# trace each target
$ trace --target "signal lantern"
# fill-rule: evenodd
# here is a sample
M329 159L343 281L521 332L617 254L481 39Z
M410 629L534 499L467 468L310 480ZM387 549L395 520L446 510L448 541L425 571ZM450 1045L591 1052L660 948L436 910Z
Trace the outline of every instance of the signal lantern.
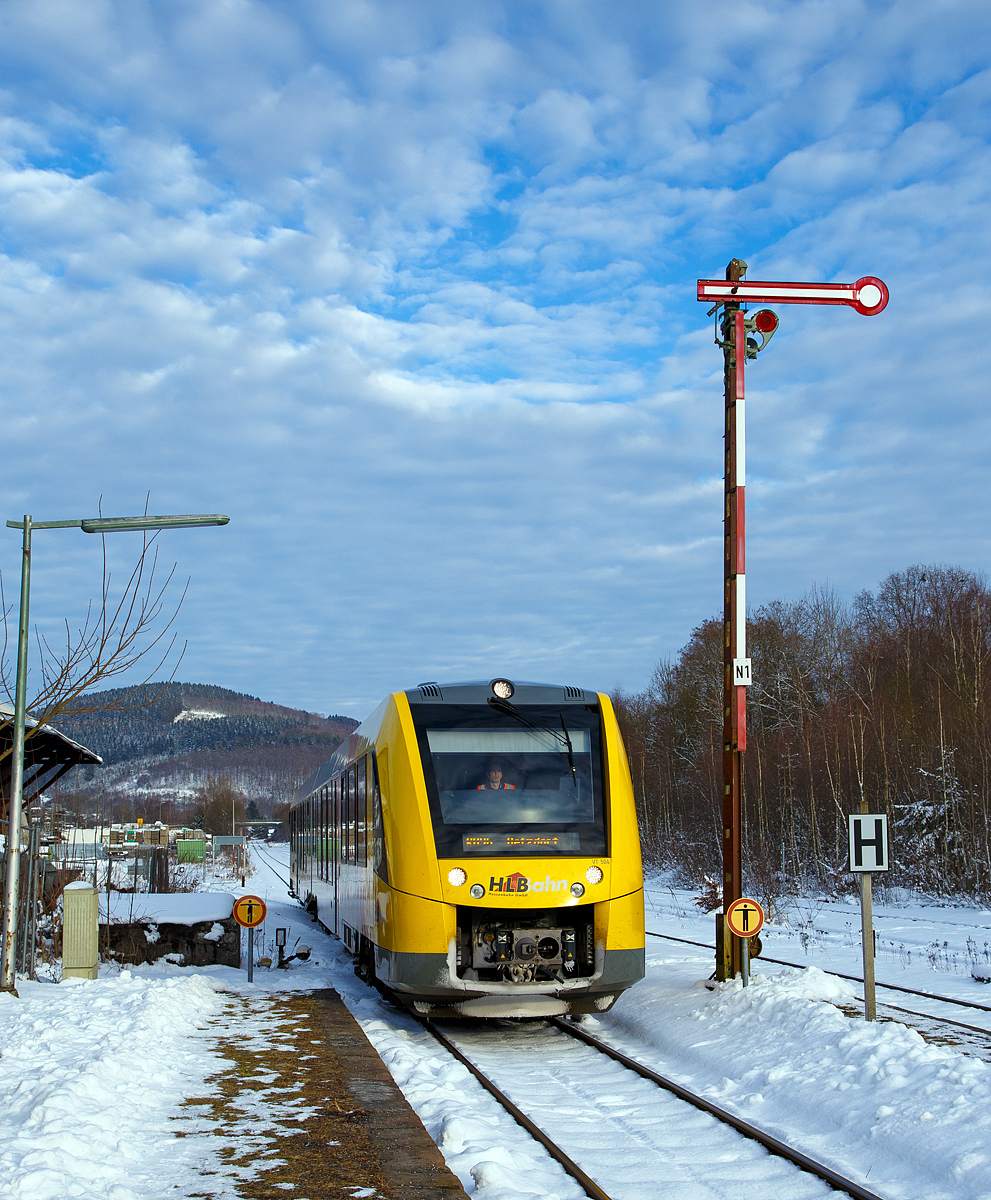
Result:
M762 333L769 336L775 331L779 323L779 319L773 311L768 309L761 309L753 317L755 328Z

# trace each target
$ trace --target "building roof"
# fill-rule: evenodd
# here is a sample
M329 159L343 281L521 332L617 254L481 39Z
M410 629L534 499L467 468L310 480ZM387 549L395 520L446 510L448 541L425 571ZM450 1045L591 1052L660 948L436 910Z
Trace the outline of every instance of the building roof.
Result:
M24 789L24 803L28 804L74 766L86 764L101 765L103 761L99 755L49 725L41 725L34 718L26 717L26 724ZM0 796L5 810L10 793L11 756L9 752L13 744L14 710L10 704L0 703L0 754L5 755L0 761Z

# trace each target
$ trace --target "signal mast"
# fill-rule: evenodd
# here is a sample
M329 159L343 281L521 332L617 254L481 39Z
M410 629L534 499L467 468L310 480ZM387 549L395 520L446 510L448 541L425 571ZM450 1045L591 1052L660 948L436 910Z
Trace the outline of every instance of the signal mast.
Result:
M726 929L724 914L743 896L742 833L743 755L747 748L746 691L753 678L746 645L745 460L745 363L763 351L779 326L778 316L768 308L748 315L742 307L748 303L847 305L863 315L876 315L887 307L888 287L877 277L863 277L853 284L753 281L744 280L748 264L735 257L727 266L725 280L698 279L697 300L713 303L707 315L715 318L715 343L724 353L724 395L725 401L723 662L724 666L722 762L723 806L723 911L717 915L716 970L718 980L733 978L741 968L741 940Z

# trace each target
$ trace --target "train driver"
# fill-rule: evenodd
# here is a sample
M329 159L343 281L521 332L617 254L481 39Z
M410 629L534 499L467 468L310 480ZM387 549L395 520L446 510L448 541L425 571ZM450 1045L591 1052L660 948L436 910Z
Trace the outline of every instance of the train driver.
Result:
M477 790L515 790L515 785L502 782L502 764L498 761L491 761L486 772L486 781L478 786Z

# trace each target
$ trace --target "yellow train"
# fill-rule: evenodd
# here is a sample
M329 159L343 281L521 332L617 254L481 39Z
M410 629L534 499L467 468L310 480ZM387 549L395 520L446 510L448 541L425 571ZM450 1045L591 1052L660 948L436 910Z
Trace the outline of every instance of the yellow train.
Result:
M295 795L290 816L292 886L295 894L350 951L361 974L419 1013L440 1016L529 1017L606 1011L644 972L644 914L641 852L628 762L609 696L574 688L497 679L487 682L428 684L391 694Z

